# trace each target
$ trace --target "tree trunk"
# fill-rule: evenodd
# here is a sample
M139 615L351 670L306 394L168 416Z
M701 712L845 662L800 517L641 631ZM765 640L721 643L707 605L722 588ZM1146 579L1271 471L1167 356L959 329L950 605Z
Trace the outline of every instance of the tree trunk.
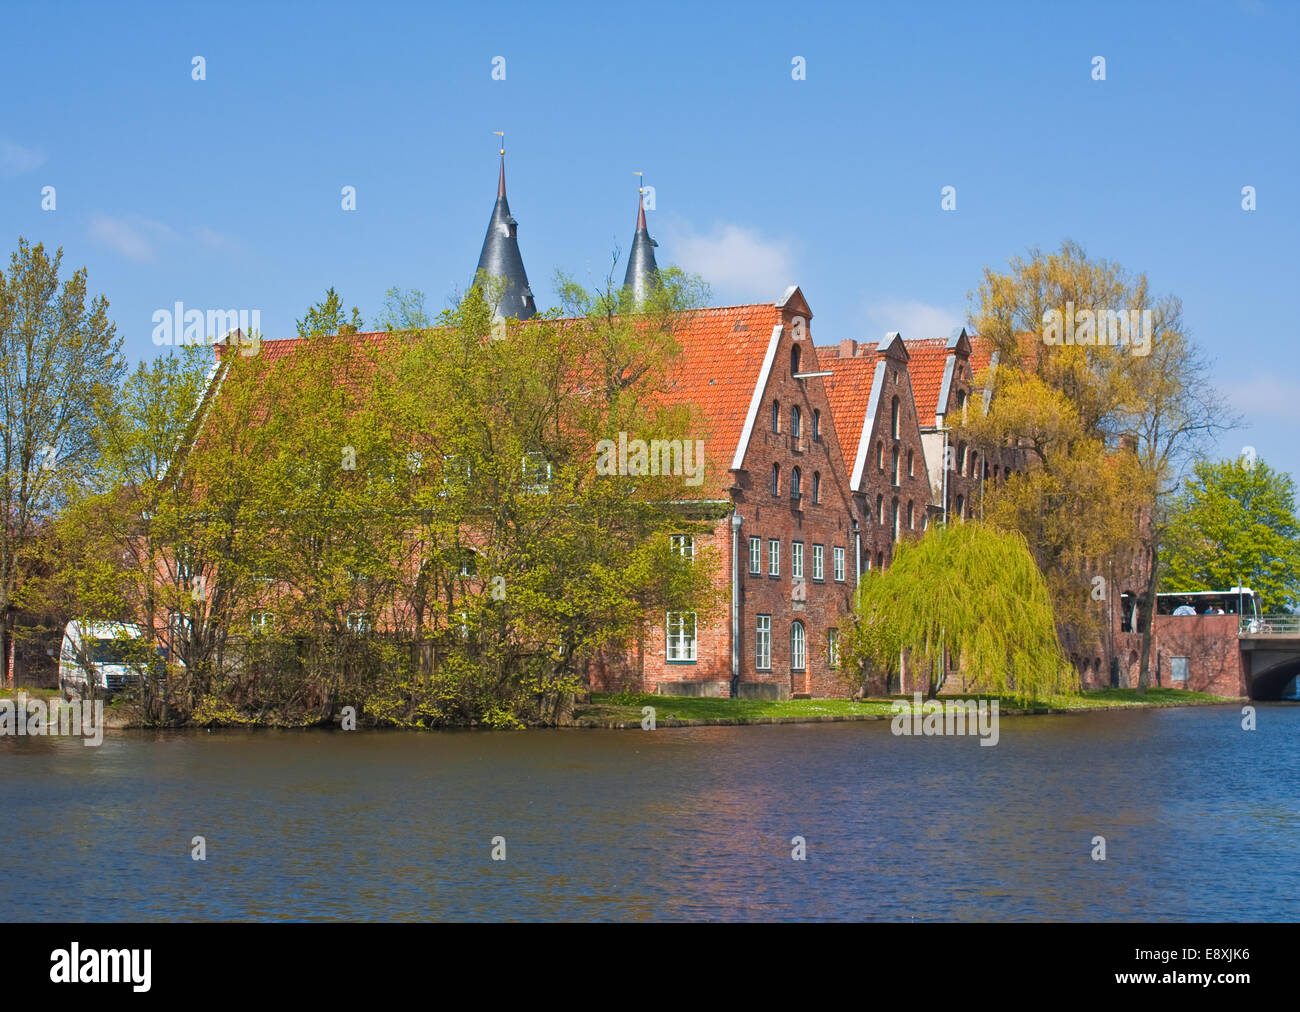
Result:
M1155 610L1158 581L1158 547L1153 543L1149 551L1150 561L1150 574L1145 596L1145 608L1140 620L1140 629L1142 637L1138 690L1139 694L1145 695L1149 680L1150 657L1152 641L1152 627Z

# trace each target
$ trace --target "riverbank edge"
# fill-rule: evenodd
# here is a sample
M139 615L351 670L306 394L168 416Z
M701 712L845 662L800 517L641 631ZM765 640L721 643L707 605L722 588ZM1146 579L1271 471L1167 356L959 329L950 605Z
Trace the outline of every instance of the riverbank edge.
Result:
M896 714L838 714L771 717L697 718L656 717L655 729L709 726L737 726L893 720ZM998 717L1018 716L1073 715L1111 711L1160 709L1205 706L1219 706L1250 703L1249 697L1220 697L1211 700L1155 701L1144 703L1066 707L999 708ZM643 730L641 718L621 720L583 717L563 726L580 729ZM942 703L947 697L939 697ZM666 700L674 697L660 697Z
M747 726L805 724L892 720L897 715L892 713L787 715L783 716L711 717L680 718L673 715L658 716L659 712L671 707L674 696L646 696L656 708L655 729L718 726ZM1069 715L1113 711L1161 709L1202 706L1219 706L1250 703L1249 697L1216 697L1211 699L1179 700L1161 700L1080 706L999 707L999 717ZM332 725L218 723L171 725L165 728L133 720L130 713L105 709L103 730L107 732L153 730L218 730L241 729L272 730L299 730L327 727ZM559 729L597 730L643 730L643 720L638 707L626 707L637 715L613 717L578 716L559 724L529 725L528 730ZM358 730L406 730L437 731L492 730L479 725L420 728L383 727L362 723ZM906 700L900 699L868 701L885 704ZM953 697L940 696L939 703Z

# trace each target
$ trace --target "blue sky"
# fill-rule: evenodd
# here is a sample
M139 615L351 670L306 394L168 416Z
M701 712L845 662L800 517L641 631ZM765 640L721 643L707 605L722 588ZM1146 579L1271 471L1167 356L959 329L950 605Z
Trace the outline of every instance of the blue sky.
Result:
M680 263L712 282L714 304L775 300L788 283L800 283L813 308L815 341L937 336L962 320L983 267L1065 238L1150 276L1155 291L1181 295L1189 328L1214 361L1225 402L1249 423L1222 440L1224 455L1250 445L1276 466L1300 474L1300 362L1290 312L1300 284L1300 214L1295 197L1300 3L1290 0L1173 3L697 4L77 4L8 2L0 45L0 218L5 258L21 236L65 249L65 265L88 267L91 290L106 294L132 360L158 353L150 338L154 310L171 307L259 309L267 337L291 336L295 319L332 284L371 322L388 287L421 288L435 310L471 278L495 194L497 129L506 131L510 201L538 305L552 305L555 269L599 281L615 245L626 250L634 227L637 169L657 191L650 223L661 263ZM942 187L956 187L957 211L940 210ZM341 210L341 187L356 187L357 211ZM1256 187L1257 211L1241 210L1241 188ZM56 187L56 210L41 210L42 186ZM791 80L792 57L805 57L806 81ZM1093 81L1091 60L1106 58L1106 81ZM206 80L192 80L192 57L205 58ZM493 57L505 57L505 81L492 79Z

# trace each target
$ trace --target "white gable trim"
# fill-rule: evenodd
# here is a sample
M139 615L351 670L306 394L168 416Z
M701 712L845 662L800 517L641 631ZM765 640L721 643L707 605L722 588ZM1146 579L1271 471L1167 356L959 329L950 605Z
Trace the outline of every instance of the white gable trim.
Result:
M947 357L937 404L935 422L936 427L941 427L947 412L947 408L950 396L956 361L955 354L949 354Z
M863 425L850 484L850 491L861 491L862 481L871 439L874 433L874 423L878 409L885 376L886 362L883 358L876 363L869 403Z
M782 325L778 324L774 327L757 382L755 386L743 428L730 469L734 471L741 470L751 436L761 405L763 395L772 367L783 330Z

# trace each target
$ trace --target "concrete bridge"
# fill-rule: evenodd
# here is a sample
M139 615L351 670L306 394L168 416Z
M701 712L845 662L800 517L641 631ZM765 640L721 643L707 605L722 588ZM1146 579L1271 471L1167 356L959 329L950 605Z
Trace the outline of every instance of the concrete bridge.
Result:
M1300 615L1269 616L1256 620L1242 618L1238 638L1241 655L1242 670L1248 696L1256 700L1279 700L1288 685L1300 672Z

